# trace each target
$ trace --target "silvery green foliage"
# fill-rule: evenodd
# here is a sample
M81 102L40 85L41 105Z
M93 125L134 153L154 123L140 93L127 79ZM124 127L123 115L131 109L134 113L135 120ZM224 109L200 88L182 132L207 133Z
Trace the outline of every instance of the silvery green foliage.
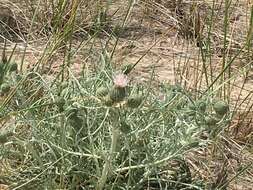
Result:
M32 78L32 82L27 81L26 88L19 88L15 98L19 101L19 111L16 117L16 129L14 135L4 141L5 145L1 146L0 155L2 159L16 158L21 161L21 166L16 165L8 176L0 176L8 183L16 187L24 185L25 189L55 188L59 186L60 181L64 179L64 188L69 189L78 186L82 189L94 189L101 175L101 171L110 151L112 127L121 132L116 145L116 150L111 157L108 177L105 186L105 190L112 187L124 189L126 187L130 188L145 189L148 179L155 177L152 183L154 187L161 183L162 187L176 188L175 184L169 180L176 179L184 183L193 183L186 166L181 170L187 172L184 174L177 169L165 165L176 159L183 159L184 153L200 146L205 146L206 140L201 140L200 135L203 131L210 130L205 120L211 109L203 102L207 102L208 98L203 99L201 103L194 101L189 93L179 86L164 86L159 89L154 90L147 87L130 85L124 102L105 104L106 98L96 93L101 85L113 89L112 79L100 72L98 76L89 75L77 80L73 78L62 88L56 83L48 86L41 77ZM35 96L39 86L43 88L43 99ZM138 94L138 106L135 107L137 99L131 99L131 94ZM28 181L36 177L38 174L40 179L28 184ZM33 97L32 101L26 102L22 97ZM165 175L161 171L168 170L168 167L172 170ZM163 98L156 94L158 90L163 94ZM18 109L14 105L8 109ZM128 106L130 98L132 106ZM34 92L29 95L29 91Z

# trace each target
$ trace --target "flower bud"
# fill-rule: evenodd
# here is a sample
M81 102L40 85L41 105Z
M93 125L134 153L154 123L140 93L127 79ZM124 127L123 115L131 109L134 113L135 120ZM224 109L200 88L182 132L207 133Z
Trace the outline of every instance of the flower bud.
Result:
M212 116L206 116L205 119L205 121L208 126L212 126L216 125L219 121L218 119Z
M201 101L197 103L197 106L199 110L200 111L204 113L206 110L207 104L205 103L207 102Z
M115 87L110 91L109 95L110 99L114 102L112 103L117 103L123 101L127 94L126 93L126 89L124 88Z
M9 92L10 88L10 85L6 83L4 83L2 84L0 89L1 93L5 94Z
M213 106L214 111L215 109L216 114L222 116L226 114L229 110L229 108L228 104L222 101L220 101L216 102Z
M134 95L130 96L127 100L127 106L131 108L135 108L139 107L143 100L142 96L138 95Z

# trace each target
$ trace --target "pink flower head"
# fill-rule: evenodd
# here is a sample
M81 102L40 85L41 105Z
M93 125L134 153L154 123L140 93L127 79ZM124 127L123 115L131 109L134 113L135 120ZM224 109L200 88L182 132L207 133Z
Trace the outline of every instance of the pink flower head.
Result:
M128 84L129 81L127 75L126 75L122 73L118 73L114 75L113 78L113 82L116 88L125 88Z

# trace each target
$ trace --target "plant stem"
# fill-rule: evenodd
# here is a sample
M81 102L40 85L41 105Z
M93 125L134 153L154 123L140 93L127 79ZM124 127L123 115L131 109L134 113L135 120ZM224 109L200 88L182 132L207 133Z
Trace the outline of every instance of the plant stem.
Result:
M117 128L113 127L112 126L111 137L111 146L109 154L108 159L106 159L103 169L101 177L99 181L98 180L98 185L96 189L99 190L103 190L105 184L108 176L109 170L110 165L111 165L113 158L113 153L115 152L118 138L119 136L119 130Z

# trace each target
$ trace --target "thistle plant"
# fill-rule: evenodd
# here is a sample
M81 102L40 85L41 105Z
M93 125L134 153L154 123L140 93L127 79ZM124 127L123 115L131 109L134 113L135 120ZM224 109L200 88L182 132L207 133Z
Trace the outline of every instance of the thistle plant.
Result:
M145 189L149 179L157 179L154 183L159 183L164 188L168 186L175 189L178 185L171 181L177 181L190 183L193 181L188 174L182 174L174 168L166 165L175 159L183 160L184 154L200 146L204 146L207 142L199 137L203 131L221 130L224 126L220 121L227 120L227 113L210 127L205 117L216 114L217 109L210 105L211 99L207 97L197 101L193 100L190 94L180 86L172 86L161 85L158 90L153 90L144 84L131 84L128 76L123 73L117 73L111 77L111 72L105 73L103 69L96 77L89 75L83 77L78 80L72 75L67 84L63 86L60 92L58 83L53 84L47 89L42 76L38 76L28 81L24 80L11 99L18 101L8 101L8 105L4 105L8 111L17 113L16 120L17 126L23 126L15 129L14 138L6 133L1 134L3 145L0 149L1 156L6 160L10 159L10 154L4 152L14 152L20 155L27 155L33 159L21 159L23 168L19 166L13 168L5 178L6 184L12 184L11 189L21 186L25 188L37 189L46 187L52 189L58 188L72 189L83 184L86 188L99 190L115 188ZM27 171L36 171L31 175L26 175L22 180L16 179L17 173ZM38 91L43 85L43 99L38 98ZM40 181L33 181L38 172L40 176ZM45 170L40 165L49 165L49 169ZM167 176L159 173L164 170L168 171ZM23 117L29 117L30 122L24 121ZM162 100L157 92L163 95ZM27 127L31 132L27 135ZM11 105L18 102L19 106ZM216 131L213 135L218 135ZM188 185L180 185L186 187Z
M97 189L97 190L101 190L103 189L107 179L110 169L110 167L114 158L113 156L116 150L120 133L119 126L120 126L119 117L120 108L115 107L111 107L110 111L114 113L113 115L111 129L110 127L111 133L111 144L108 157L106 159L103 168L102 174L98 182ZM109 97L108 95L106 102L110 101L112 105L116 103L119 103L125 99L127 95L127 90L128 80L127 76L122 73L118 73L113 77L113 81L114 85L109 93ZM102 97L108 94L106 89L102 89L101 87L97 93L97 94L102 95Z

